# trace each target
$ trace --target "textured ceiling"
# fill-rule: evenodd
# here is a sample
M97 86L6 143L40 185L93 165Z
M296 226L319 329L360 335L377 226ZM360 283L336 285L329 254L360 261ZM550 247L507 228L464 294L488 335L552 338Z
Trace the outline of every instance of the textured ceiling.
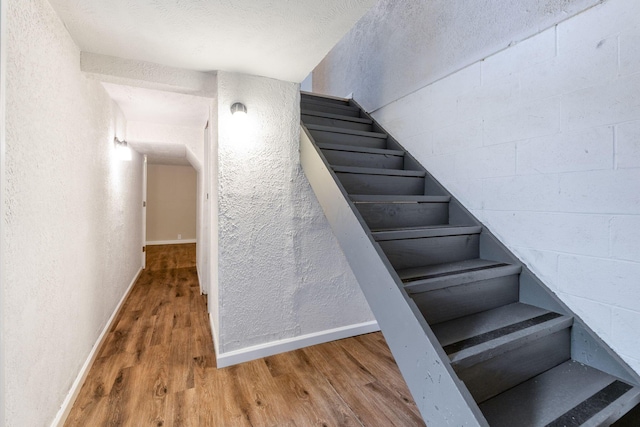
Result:
M269 77L287 81L300 82L366 11L377 0L107 0L49 0L82 51L156 63L179 68L202 71L225 70Z
M196 96L128 86L109 83L102 83L109 95L119 105L128 121L135 121L204 128L208 119L210 99Z

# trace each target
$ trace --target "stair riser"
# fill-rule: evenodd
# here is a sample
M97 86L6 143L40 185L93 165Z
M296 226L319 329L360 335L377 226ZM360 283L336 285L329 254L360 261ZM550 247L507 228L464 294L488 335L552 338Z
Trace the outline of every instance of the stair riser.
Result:
M426 226L437 225L443 225L448 223L448 203L359 203L355 205L367 224L372 230L376 229L397 228Z
M305 94L301 94L301 102L320 103L330 104L344 106L349 106L350 103L349 100L315 96L309 96Z
M305 124L328 126L354 130L365 131L372 132L372 124L368 123L363 123L353 122L345 120L334 119L302 114L301 117Z
M428 323L434 324L477 313L515 302L519 300L519 274L480 281L411 295Z
M396 270L465 260L470 259L478 258L479 254L479 234L463 235L384 241L379 242L381 247Z
M480 403L509 389L570 359L571 354L570 345L570 328L566 328L495 357L463 369L458 369L454 367L459 377L465 384L476 401Z
M332 114L354 117L360 117L360 113L357 109L347 108L342 108L339 106L334 106L330 104L322 103L314 103L302 101L301 104L301 109Z
M325 143L332 144L347 145L372 148L387 148L386 139L365 136L345 134L339 133L314 130L310 130L315 142L321 144Z
M424 178L420 177L410 177L396 176L376 175L345 173L336 173L338 178L349 194L380 195L420 195L424 194Z
M365 167L373 168L392 169L403 169L404 163L404 157L402 156L389 155L365 153L359 153L334 150L322 150L329 164L334 165Z

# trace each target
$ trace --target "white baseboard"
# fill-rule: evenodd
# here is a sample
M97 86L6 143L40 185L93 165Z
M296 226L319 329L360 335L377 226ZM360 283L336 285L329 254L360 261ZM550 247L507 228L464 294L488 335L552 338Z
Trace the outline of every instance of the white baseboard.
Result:
M144 243L149 246L158 245L166 245L181 244L185 244L196 243L196 239L183 239L179 240L170 240L152 241L148 241Z
M216 348L217 364L218 369L241 363L265 357L306 347L363 334L379 331L380 329L376 321L368 322L322 331L301 336L249 347L242 349L220 354Z
M144 269L140 268L128 287L105 326L93 347L70 389L50 427L63 427L76 399L97 356L98 352L106 338L108 332L111 328L113 323L121 309L126 299L129 295L135 283Z

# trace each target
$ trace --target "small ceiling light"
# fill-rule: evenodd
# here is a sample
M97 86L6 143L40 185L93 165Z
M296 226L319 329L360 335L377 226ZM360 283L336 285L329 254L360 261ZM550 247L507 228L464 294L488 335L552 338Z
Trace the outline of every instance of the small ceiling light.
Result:
M121 160L126 161L130 161L132 157L131 150L128 144L125 140L120 140L116 137L114 137L114 141L116 153L117 157Z
M231 111L233 115L246 115L247 113L247 109L245 105L239 102L235 102L231 107Z

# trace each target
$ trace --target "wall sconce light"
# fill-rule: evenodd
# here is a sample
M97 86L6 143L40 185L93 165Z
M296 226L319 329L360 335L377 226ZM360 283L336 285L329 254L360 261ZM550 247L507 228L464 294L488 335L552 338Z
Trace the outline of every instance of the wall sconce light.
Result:
M231 107L231 109L232 115L236 116L241 115L246 115L247 113L247 109L245 105L239 102L235 102Z
M132 157L131 150L128 144L125 140L120 140L116 137L114 137L114 141L116 153L117 158L124 161L130 161Z

